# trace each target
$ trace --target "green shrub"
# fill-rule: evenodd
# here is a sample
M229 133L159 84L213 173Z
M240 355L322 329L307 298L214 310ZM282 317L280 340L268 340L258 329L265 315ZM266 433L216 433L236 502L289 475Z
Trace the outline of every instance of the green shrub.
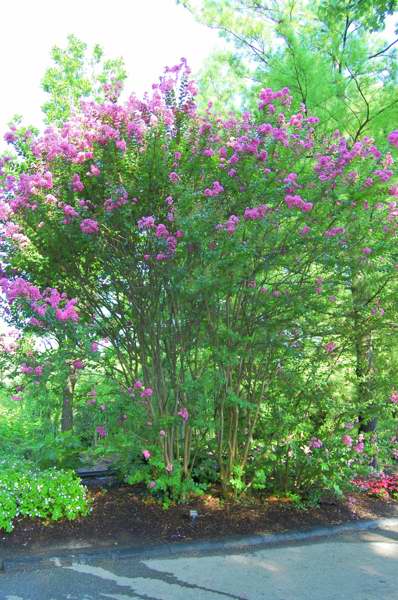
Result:
M153 454L145 464L135 464L126 479L127 483L134 485L140 483L145 483L151 494L160 501L165 509L169 508L171 504L177 502L182 503L187 501L193 496L201 495L207 487L205 484L199 484L194 482L192 478L183 478L181 465L177 462L169 466L169 470L165 469L163 459Z
M88 514L90 509L85 487L81 484L74 472L65 470L49 469L41 471L34 469L29 463L25 464L15 461L0 464L0 528L8 532L12 531L14 524L14 519L18 516L46 519L55 521L63 518L73 520L80 516Z

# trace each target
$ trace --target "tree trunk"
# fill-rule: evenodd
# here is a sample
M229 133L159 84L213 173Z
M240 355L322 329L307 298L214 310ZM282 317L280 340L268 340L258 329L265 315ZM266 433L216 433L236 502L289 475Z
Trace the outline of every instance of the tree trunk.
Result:
M374 351L371 331L364 328L363 318L361 318L361 312L364 296L364 282L359 278L355 278L352 290L353 293L355 337L355 350L356 366L355 370L357 379L357 399L359 410L358 418L359 424L359 432L364 433L375 432L377 428L377 417L372 414L372 391L375 367L374 362ZM377 460L375 456L371 462L372 466L377 467Z
M74 373L70 373L63 391L63 399L61 419L61 432L69 431L73 431L73 400L76 378Z

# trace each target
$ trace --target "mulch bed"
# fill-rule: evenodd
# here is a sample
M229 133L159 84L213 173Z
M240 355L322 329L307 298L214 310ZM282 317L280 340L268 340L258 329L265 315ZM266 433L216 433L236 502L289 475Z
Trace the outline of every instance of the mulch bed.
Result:
M125 486L108 491L92 491L93 509L90 516L73 521L46 522L23 518L17 520L12 534L0 533L0 553L22 553L45 548L93 544L97 546L144 546L247 535L256 533L279 532L345 523L354 520L398 516L398 503L370 497L363 494L351 494L348 501L340 502L328 500L316 508L300 510L285 502L280 502L277 498L262 499L246 504L220 501L216 496L206 495L187 504L174 506L166 510L145 495L144 490L136 487ZM190 522L189 513L190 509L196 509L199 515L194 525Z

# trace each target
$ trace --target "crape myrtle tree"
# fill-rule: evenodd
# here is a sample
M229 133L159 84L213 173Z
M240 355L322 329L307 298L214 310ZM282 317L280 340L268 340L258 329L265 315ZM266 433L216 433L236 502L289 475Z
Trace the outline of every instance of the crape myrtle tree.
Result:
M354 142L366 135L382 140L389 133L390 124L397 116L396 44L398 36L389 40L383 31L387 17L392 15L396 9L395 1L355 2L344 0L312 2L276 2L244 0L237 1L223 0L183 0L183 4L202 22L218 30L228 46L221 53L212 56L202 74L203 104L215 93L224 105L235 108L240 105L252 106L259 86L289 87L296 103L294 108L304 103L306 113L315 114L322 119L319 128L329 135L337 129ZM371 292L365 291L367 278L363 274L350 270L353 301L356 306L347 325L352 336L352 344L356 357L356 394L367 404L372 393L376 393L377 381L375 363L377 352L369 330L374 324L360 307L371 303ZM373 419L362 425L364 429L374 428L377 422Z
M209 450L224 490L269 487L287 490L338 485L350 476L351 459L374 451L375 440L357 430L342 436L344 425L354 419L360 402L363 418L368 418L369 403L334 394L339 371L349 365L354 352L351 331L360 325L362 338L383 339L383 319L391 304L398 260L395 249L396 214L393 158L389 152L381 153L369 136L352 143L337 132L327 137L304 105L296 111L288 88L261 90L257 109L224 119L209 110L201 117L195 107L196 87L184 61L168 70L143 101L132 95L124 104L117 102L117 89L103 102L83 101L80 110L59 127L49 127L42 136L30 136L27 150L32 158L21 172L20 161L2 158L2 205L3 234L8 249L1 286L12 307L31 315L30 324L40 329L45 319L84 323L109 341L117 358L117 377L133 403L145 414L145 422L135 433L145 464L129 481L145 480L151 490L165 491L172 484L182 496L189 488L193 472L203 466ZM385 381L385 393L378 398L377 410L390 414L396 399L392 381ZM53 284L44 289L41 274L46 263ZM18 131L5 134L11 144L18 145ZM392 147L398 143L395 131L388 137ZM19 277L17 265L24 265L24 277ZM67 290L67 298L53 289ZM42 289L35 287L36 274Z
M86 44L73 35L69 35L65 49L55 46L50 54L54 64L46 70L42 83L42 87L49 97L42 107L46 123L61 124L76 111L82 98L90 97L99 102L121 92L126 75L123 59L105 59L102 48L97 44L89 54ZM80 322L78 326L62 328L45 327L45 343L51 341L48 351L51 351L51 361L53 365L57 364L56 374L57 386L63 389L61 396L62 408L60 415L60 426L62 431L73 430L73 400L77 377L73 362L81 360L82 348L87 347L87 339L93 341L95 334L94 329ZM28 170L35 159L31 151L31 137L38 134L38 130L33 127L21 126L21 118L15 116L6 139L13 142L13 177ZM53 287L54 278L48 258L40 256L29 247L13 263L19 274L32 273L36 283L44 289ZM14 310L6 318L16 321L19 327L26 330L28 339L30 335L31 324ZM12 235L14 240L18 240L20 244L24 244L24 237L13 224ZM7 243L7 236L10 232L6 228L2 251L7 254L12 250ZM74 285L68 290L71 295L75 293ZM52 294L52 301L54 305L55 299L59 296ZM41 376L39 381L44 382L45 377Z

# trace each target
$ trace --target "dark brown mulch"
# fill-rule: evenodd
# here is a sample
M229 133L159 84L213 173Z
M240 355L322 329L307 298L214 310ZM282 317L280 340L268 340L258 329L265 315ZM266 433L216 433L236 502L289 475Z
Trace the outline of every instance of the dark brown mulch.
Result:
M125 486L105 492L93 492L93 509L91 515L71 522L65 521L46 523L38 520L18 519L11 534L0 533L0 554L31 552L48 548L84 547L89 545L102 546L144 546L204 539L220 538L270 532L279 532L345 523L354 520L398 516L398 503L368 497L361 494L352 494L346 502L328 501L315 508L300 510L287 503L274 498L258 500L250 504L224 503L215 496L207 495L193 501L187 505L178 505L165 510L151 498L147 498L139 488ZM195 525L190 522L189 509L196 509L199 515Z

